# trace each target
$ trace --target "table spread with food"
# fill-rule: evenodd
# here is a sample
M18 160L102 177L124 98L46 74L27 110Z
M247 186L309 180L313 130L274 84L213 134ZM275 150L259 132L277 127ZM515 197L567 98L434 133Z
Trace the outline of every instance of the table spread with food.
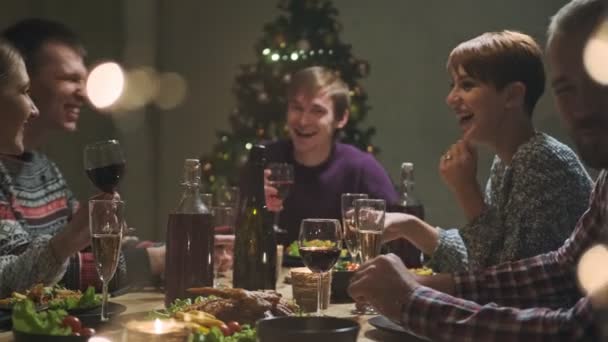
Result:
M86 341L88 336L94 335L96 342L119 341L168 341L181 335L184 326L190 337L173 340L186 341L212 341L239 342L256 341L255 321L266 316L306 316L293 301L293 289L289 279L290 268L283 267L279 274L276 291L251 291L229 288L191 288L193 298L177 301L166 309L164 303L164 294L156 289L147 289L111 297L108 304L111 321L104 323L99 322L100 295L95 293L92 287L84 292L67 290L57 286L49 287L38 285L24 293L15 293L9 298L0 300L0 327L5 328L0 334L0 341ZM332 301L325 312L327 316L345 318L357 322L360 326L357 341L421 341L381 316L351 314L355 303L343 299L334 302L332 295ZM355 266L349 261L340 262L333 273L353 272ZM42 334L44 338L32 339L32 334ZM51 340L48 335L58 335Z

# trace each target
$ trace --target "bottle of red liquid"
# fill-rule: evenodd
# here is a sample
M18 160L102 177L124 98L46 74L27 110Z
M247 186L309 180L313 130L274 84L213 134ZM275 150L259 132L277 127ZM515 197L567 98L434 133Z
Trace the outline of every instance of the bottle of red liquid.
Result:
M391 211L405 213L413 215L424 220L424 206L414 194L414 164L409 162L404 162L401 167L401 180L400 189L401 195L399 203L391 208ZM421 267L422 263L422 256L421 251L416 248L412 243L405 239L399 239L387 243L387 248L389 252L398 255L402 260L406 266L412 268Z
M169 215L166 237L165 294L165 305L169 306L177 298L184 299L192 296L186 292L186 289L193 287L213 286L213 266L214 234L211 211L204 205L200 192L200 162L196 159L186 159L184 169L183 194L176 210Z

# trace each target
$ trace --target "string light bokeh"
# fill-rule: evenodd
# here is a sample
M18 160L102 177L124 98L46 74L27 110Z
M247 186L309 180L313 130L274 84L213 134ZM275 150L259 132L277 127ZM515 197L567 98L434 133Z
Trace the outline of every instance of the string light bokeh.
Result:
M161 73L150 67L138 67L127 71L116 62L107 62L98 65L92 69L87 79L87 94L92 105L105 112L121 114L139 110L151 104L162 110L170 110L176 108L185 101L187 93L187 82L184 77L174 72L167 72Z
M589 75L597 82L604 85L608 85L608 16L602 20L589 39L585 47L583 55L583 59L585 67Z

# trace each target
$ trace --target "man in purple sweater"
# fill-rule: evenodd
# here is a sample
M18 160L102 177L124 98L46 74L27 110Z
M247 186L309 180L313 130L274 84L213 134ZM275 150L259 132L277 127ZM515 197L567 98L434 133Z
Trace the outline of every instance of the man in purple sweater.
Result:
M328 218L341 219L341 193L366 193L372 198L386 199L388 205L397 204L398 196L387 173L373 156L354 147L336 141L337 131L345 126L348 120L350 103L348 86L332 71L322 67L309 67L294 74L287 90L288 101L287 124L291 139L270 144L267 150L269 162L284 162L294 164L294 184L284 202L276 197L277 189L267 185L265 189L269 211L281 211L279 225L283 229L287 230L287 236L282 243L289 243L297 239L301 220L305 218Z

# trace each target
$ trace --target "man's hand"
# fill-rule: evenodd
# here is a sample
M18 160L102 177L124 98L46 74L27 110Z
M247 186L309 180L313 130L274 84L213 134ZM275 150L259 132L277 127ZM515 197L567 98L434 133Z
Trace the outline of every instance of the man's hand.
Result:
M370 304L378 311L385 316L393 321L397 322L401 322L401 309L403 304L409 299L409 295L418 287L421 286L407 269L401 261L399 257L393 254L389 254L378 257L363 265L359 269L352 277L348 292L351 297L358 302L364 302Z

